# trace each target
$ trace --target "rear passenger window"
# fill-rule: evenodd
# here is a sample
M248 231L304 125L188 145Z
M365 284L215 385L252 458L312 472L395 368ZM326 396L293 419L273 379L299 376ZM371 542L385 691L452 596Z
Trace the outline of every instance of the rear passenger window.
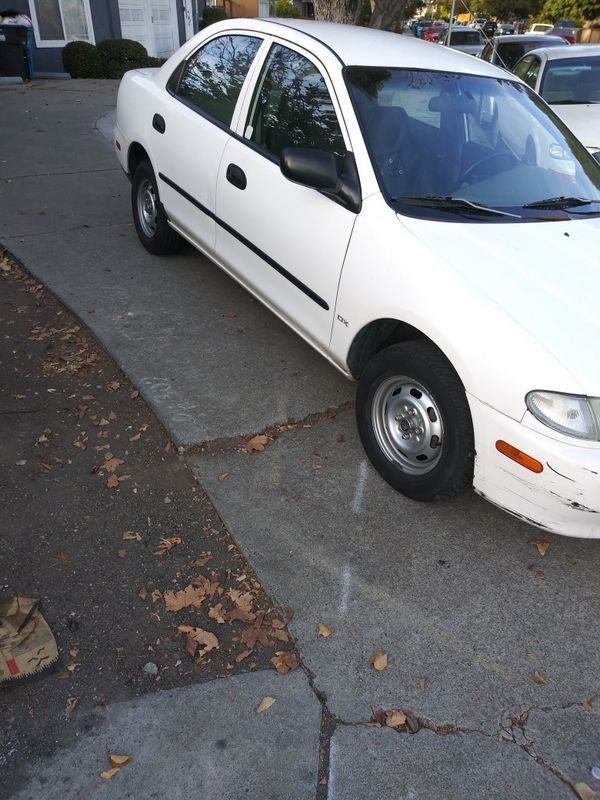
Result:
M262 148L278 157L286 146L321 149L333 153L340 163L346 152L344 141L331 98L323 77L315 65L301 54L279 45L273 45L262 74L253 104L246 136Z
M213 39L190 57L184 67L178 84L174 93L187 104L226 125L230 124L241 89L252 62L262 42L260 38L241 35L229 35Z

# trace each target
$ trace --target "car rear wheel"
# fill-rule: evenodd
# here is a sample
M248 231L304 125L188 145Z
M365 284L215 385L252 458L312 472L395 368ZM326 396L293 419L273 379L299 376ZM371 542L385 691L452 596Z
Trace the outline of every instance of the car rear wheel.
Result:
M472 484L474 457L474 441L471 415L463 386L453 367L436 347L422 340L390 346L379 352L369 363L359 381L356 406L358 430L367 455L377 470L390 485L411 499L427 501L452 497Z
M183 245L183 241L179 234L170 227L167 216L160 201L156 179L152 166L148 161L143 161L136 167L132 181L132 213L137 234L142 244L150 253L158 255L167 255L179 251Z

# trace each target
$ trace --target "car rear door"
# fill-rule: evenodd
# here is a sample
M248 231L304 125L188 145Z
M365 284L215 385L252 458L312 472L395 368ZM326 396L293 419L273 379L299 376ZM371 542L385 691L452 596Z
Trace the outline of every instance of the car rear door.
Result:
M286 179L279 168L279 157L284 147L293 146L325 150L334 154L340 170L350 147L331 83L322 65L307 53L286 44L274 42L264 62L248 104L248 112L239 131L244 135L228 140L217 177L217 218L216 251L221 264L260 296L270 307L321 348L329 345L338 284L356 213L325 194Z
M241 90L254 58L264 39L256 35L228 33L209 40L183 62L173 74L153 111L152 129L149 134L149 145L158 181L161 199L169 217L179 230L194 241L200 248L212 254L215 240L215 191L218 167L224 150L231 135L230 127Z

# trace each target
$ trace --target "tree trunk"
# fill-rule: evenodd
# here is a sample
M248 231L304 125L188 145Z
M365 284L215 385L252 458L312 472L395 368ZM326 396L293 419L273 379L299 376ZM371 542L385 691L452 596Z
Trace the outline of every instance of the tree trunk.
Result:
M359 18L362 6L362 0L314 0L314 5L315 19L323 21L329 21L350 24L356 24Z
M369 25L370 27L385 30L392 30L398 27L403 17L405 3L404 0L374 0L373 11Z

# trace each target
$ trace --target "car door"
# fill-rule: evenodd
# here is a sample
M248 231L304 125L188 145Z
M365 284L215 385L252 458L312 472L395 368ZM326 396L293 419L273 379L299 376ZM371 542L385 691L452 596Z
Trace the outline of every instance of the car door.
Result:
M334 99L331 83L316 60L286 44L273 43L265 60L249 103L242 135L227 142L217 180L217 255L223 265L256 293L275 311L321 348L326 348L329 343L339 280L356 213L325 194L289 180L283 176L279 164L280 153L288 146L325 150L333 154L341 172L349 146Z
M230 126L241 90L254 58L263 40L260 36L240 34L217 36L201 46L178 66L156 104L149 139L149 145L159 185L160 197L170 219L178 229L205 251L213 254L215 235L215 188L219 163L231 133Z

